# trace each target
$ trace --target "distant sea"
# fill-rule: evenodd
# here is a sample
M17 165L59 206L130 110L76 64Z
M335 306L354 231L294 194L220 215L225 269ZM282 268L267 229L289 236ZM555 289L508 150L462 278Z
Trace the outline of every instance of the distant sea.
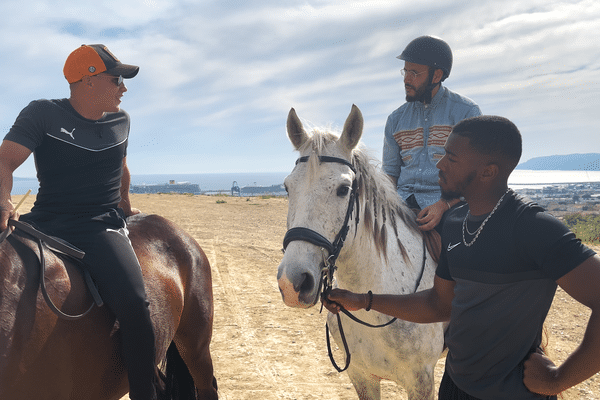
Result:
M243 172L239 173L216 173L194 174L169 174L131 175L131 184L135 185L164 184L168 183L172 180L178 183L183 182L198 184L202 192L230 191L234 181L241 188L245 186L269 186L279 184L283 184L285 178L290 172L266 172L254 173ZM14 178L12 194L14 195L25 194L28 189L32 189L32 194L36 194L38 189L38 183L36 178Z
M516 169L509 178L508 185L514 189L539 188L546 186L581 183L596 183L600 182L600 171L562 170L522 170Z
M165 184L172 180L176 182L185 182L198 184L201 190L210 192L223 191L230 191L234 180L240 188L246 186L268 186L282 184L289 172L270 172L252 173L243 172L239 173L178 174L132 175L132 185L151 184ZM559 171L537 170L515 170L509 178L509 185L515 189L530 188L573 183L579 183L600 182L600 171ZM36 178L14 178L12 194L17 195L24 194L31 188L33 194L37 194L38 184Z

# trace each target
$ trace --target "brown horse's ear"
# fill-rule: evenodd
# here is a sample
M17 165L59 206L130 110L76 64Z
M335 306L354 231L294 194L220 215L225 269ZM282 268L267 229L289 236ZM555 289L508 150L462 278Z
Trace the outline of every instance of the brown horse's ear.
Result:
M346 149L350 150L350 151L356 147L359 142L362 135L363 127L363 117L361 112L357 106L353 104L351 111L345 122L342 134L339 140Z
M292 107L288 115L287 124L287 130L288 136L297 151L308 139L308 135L304 129L302 124L295 111Z

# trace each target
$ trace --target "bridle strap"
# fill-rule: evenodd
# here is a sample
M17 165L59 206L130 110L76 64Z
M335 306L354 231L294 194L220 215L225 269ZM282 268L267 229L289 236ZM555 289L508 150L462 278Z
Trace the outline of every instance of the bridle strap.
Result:
M318 156L320 162L330 162L342 164L347 166L355 173L356 173L356 169L355 168L351 163L346 160L342 158L330 156ZM296 161L296 165L301 162L307 162L309 158L309 156L305 156L298 158Z
M333 243L333 250L330 254L329 258L331 266L335 267L335 263L340 253L343 246L348 233L350 227L349 222L354 210L354 204L358 196L357 184L357 180L355 178L352 184L351 193L344 221L342 227L340 231L337 235Z
M334 358L330 343L328 323L326 323L326 338L328 353L331 362L335 369L340 373L346 371L350 365L351 355L343 329L339 312L336 315L339 331L346 356L346 361L344 367L339 367ZM398 319L394 317L385 323L377 325L374 325L361 320L348 311L344 308L340 306L340 311L350 318L352 320L358 323L371 328L380 328L388 326L395 322ZM424 238L423 243L423 260L420 273L415 285L414 292L416 292L421 283L424 273L427 256L427 248ZM329 290L331 290L331 286L324 285L326 286L322 295L325 299L328 295Z
M283 249L285 250L290 242L298 240L305 241L320 247L325 248L331 255L334 251L334 245L326 238L322 235L315 231L302 227L295 227L288 230L284 236L283 245Z
M303 227L295 227L288 230L284 236L283 247L284 252L290 242L297 240L305 241L327 250L328 252L327 264L320 281L319 292L323 289L321 295L326 297L332 287L333 275L336 268L336 261L340 253L349 230L349 222L354 210L354 203L358 201L358 188L357 179L355 178L352 183L352 190L344 221L340 230L332 243L322 235L311 229ZM339 372L343 372L349 367L351 356L342 325L339 313L336 316L346 356L345 366L340 368L334 360L330 342L328 325L326 322L326 338L329 357L335 369ZM344 159L338 157L326 156L319 156L319 162L331 162L348 166L356 175L356 169L351 163ZM387 326L396 321L396 317L383 324L379 325L373 325L360 320L343 308L340 310L356 322L372 328L379 328ZM304 156L297 159L296 165L301 162L307 162L310 156Z
M85 253L76 247L65 241L43 233L26 223L21 221L10 219L8 225L17 229L30 236L36 241L39 250L40 272L40 284L42 295L51 311L55 313L60 318L66 320L77 320L82 318L88 314L95 306L101 307L103 302L93 281L88 271L83 268L81 270L83 277L93 299L92 303L88 309L82 313L77 315L70 315L63 312L56 306L49 296L45 282L46 263L44 249L50 247L70 257L74 260L82 260L85 255ZM6 237L12 231L9 226L6 235L3 232L1 239Z
M339 367L334 358L330 342L329 328L327 322L325 327L326 331L326 341L328 352L329 357L331 362L333 366L339 373L343 372L347 370L350 364L351 360L351 354L349 348L342 325L341 320L339 312L336 316L340 334L346 355L346 359L344 367Z
M283 249L285 251L290 242L297 240L305 241L328 250L328 268L335 268L335 262L340 253L349 230L349 221L354 209L354 204L358 195L356 178L352 184L352 190L344 222L333 243L319 233L311 229L304 227L295 227L288 230L284 236ZM330 156L318 156L320 162L337 163L348 166L356 174L356 168L349 162L342 158ZM296 164L303 162L307 162L310 156L304 156L296 159ZM330 275L334 274L331 270Z

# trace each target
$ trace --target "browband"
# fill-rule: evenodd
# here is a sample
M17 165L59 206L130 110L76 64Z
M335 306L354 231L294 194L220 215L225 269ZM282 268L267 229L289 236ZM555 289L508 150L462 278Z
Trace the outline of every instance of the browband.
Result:
M328 156L319 156L319 161L322 162L332 162L342 164L347 166L355 173L356 173L356 169L355 168L351 163L344 159L336 157ZM309 158L309 156L305 156L298 158L296 161L296 165L300 162L307 162Z

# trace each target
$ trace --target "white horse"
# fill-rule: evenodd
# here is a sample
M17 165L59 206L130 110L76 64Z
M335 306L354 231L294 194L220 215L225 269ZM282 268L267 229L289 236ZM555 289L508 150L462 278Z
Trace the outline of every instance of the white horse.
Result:
M360 110L353 105L340 137L328 132L313 131L311 135L307 134L293 108L288 115L287 128L289 138L302 157L284 182L289 195L287 227L321 238L317 241L295 235L284 244L285 254L278 268L278 283L285 305L306 308L313 306L318 301L321 276L330 255L326 245L320 246L320 241L333 242L345 223L349 202L356 203L350 214L348 234L337 259L336 286L360 293L404 294L432 287L436 265L424 250L422 233L417 228L414 214L401 200L388 177L379 169L372 165L372 161L358 145L362 134L363 120ZM352 360L347 371L360 399L381 399L380 379L392 380L405 388L409 399L434 399L434 368L443 351L443 327L442 323L428 324L416 324L398 320L384 328L371 328L358 324L342 314L341 319ZM375 312L362 310L355 313L358 318L373 325L387 322L391 317ZM343 348L336 318L329 312L328 325L336 342ZM355 180L356 198L351 197Z

